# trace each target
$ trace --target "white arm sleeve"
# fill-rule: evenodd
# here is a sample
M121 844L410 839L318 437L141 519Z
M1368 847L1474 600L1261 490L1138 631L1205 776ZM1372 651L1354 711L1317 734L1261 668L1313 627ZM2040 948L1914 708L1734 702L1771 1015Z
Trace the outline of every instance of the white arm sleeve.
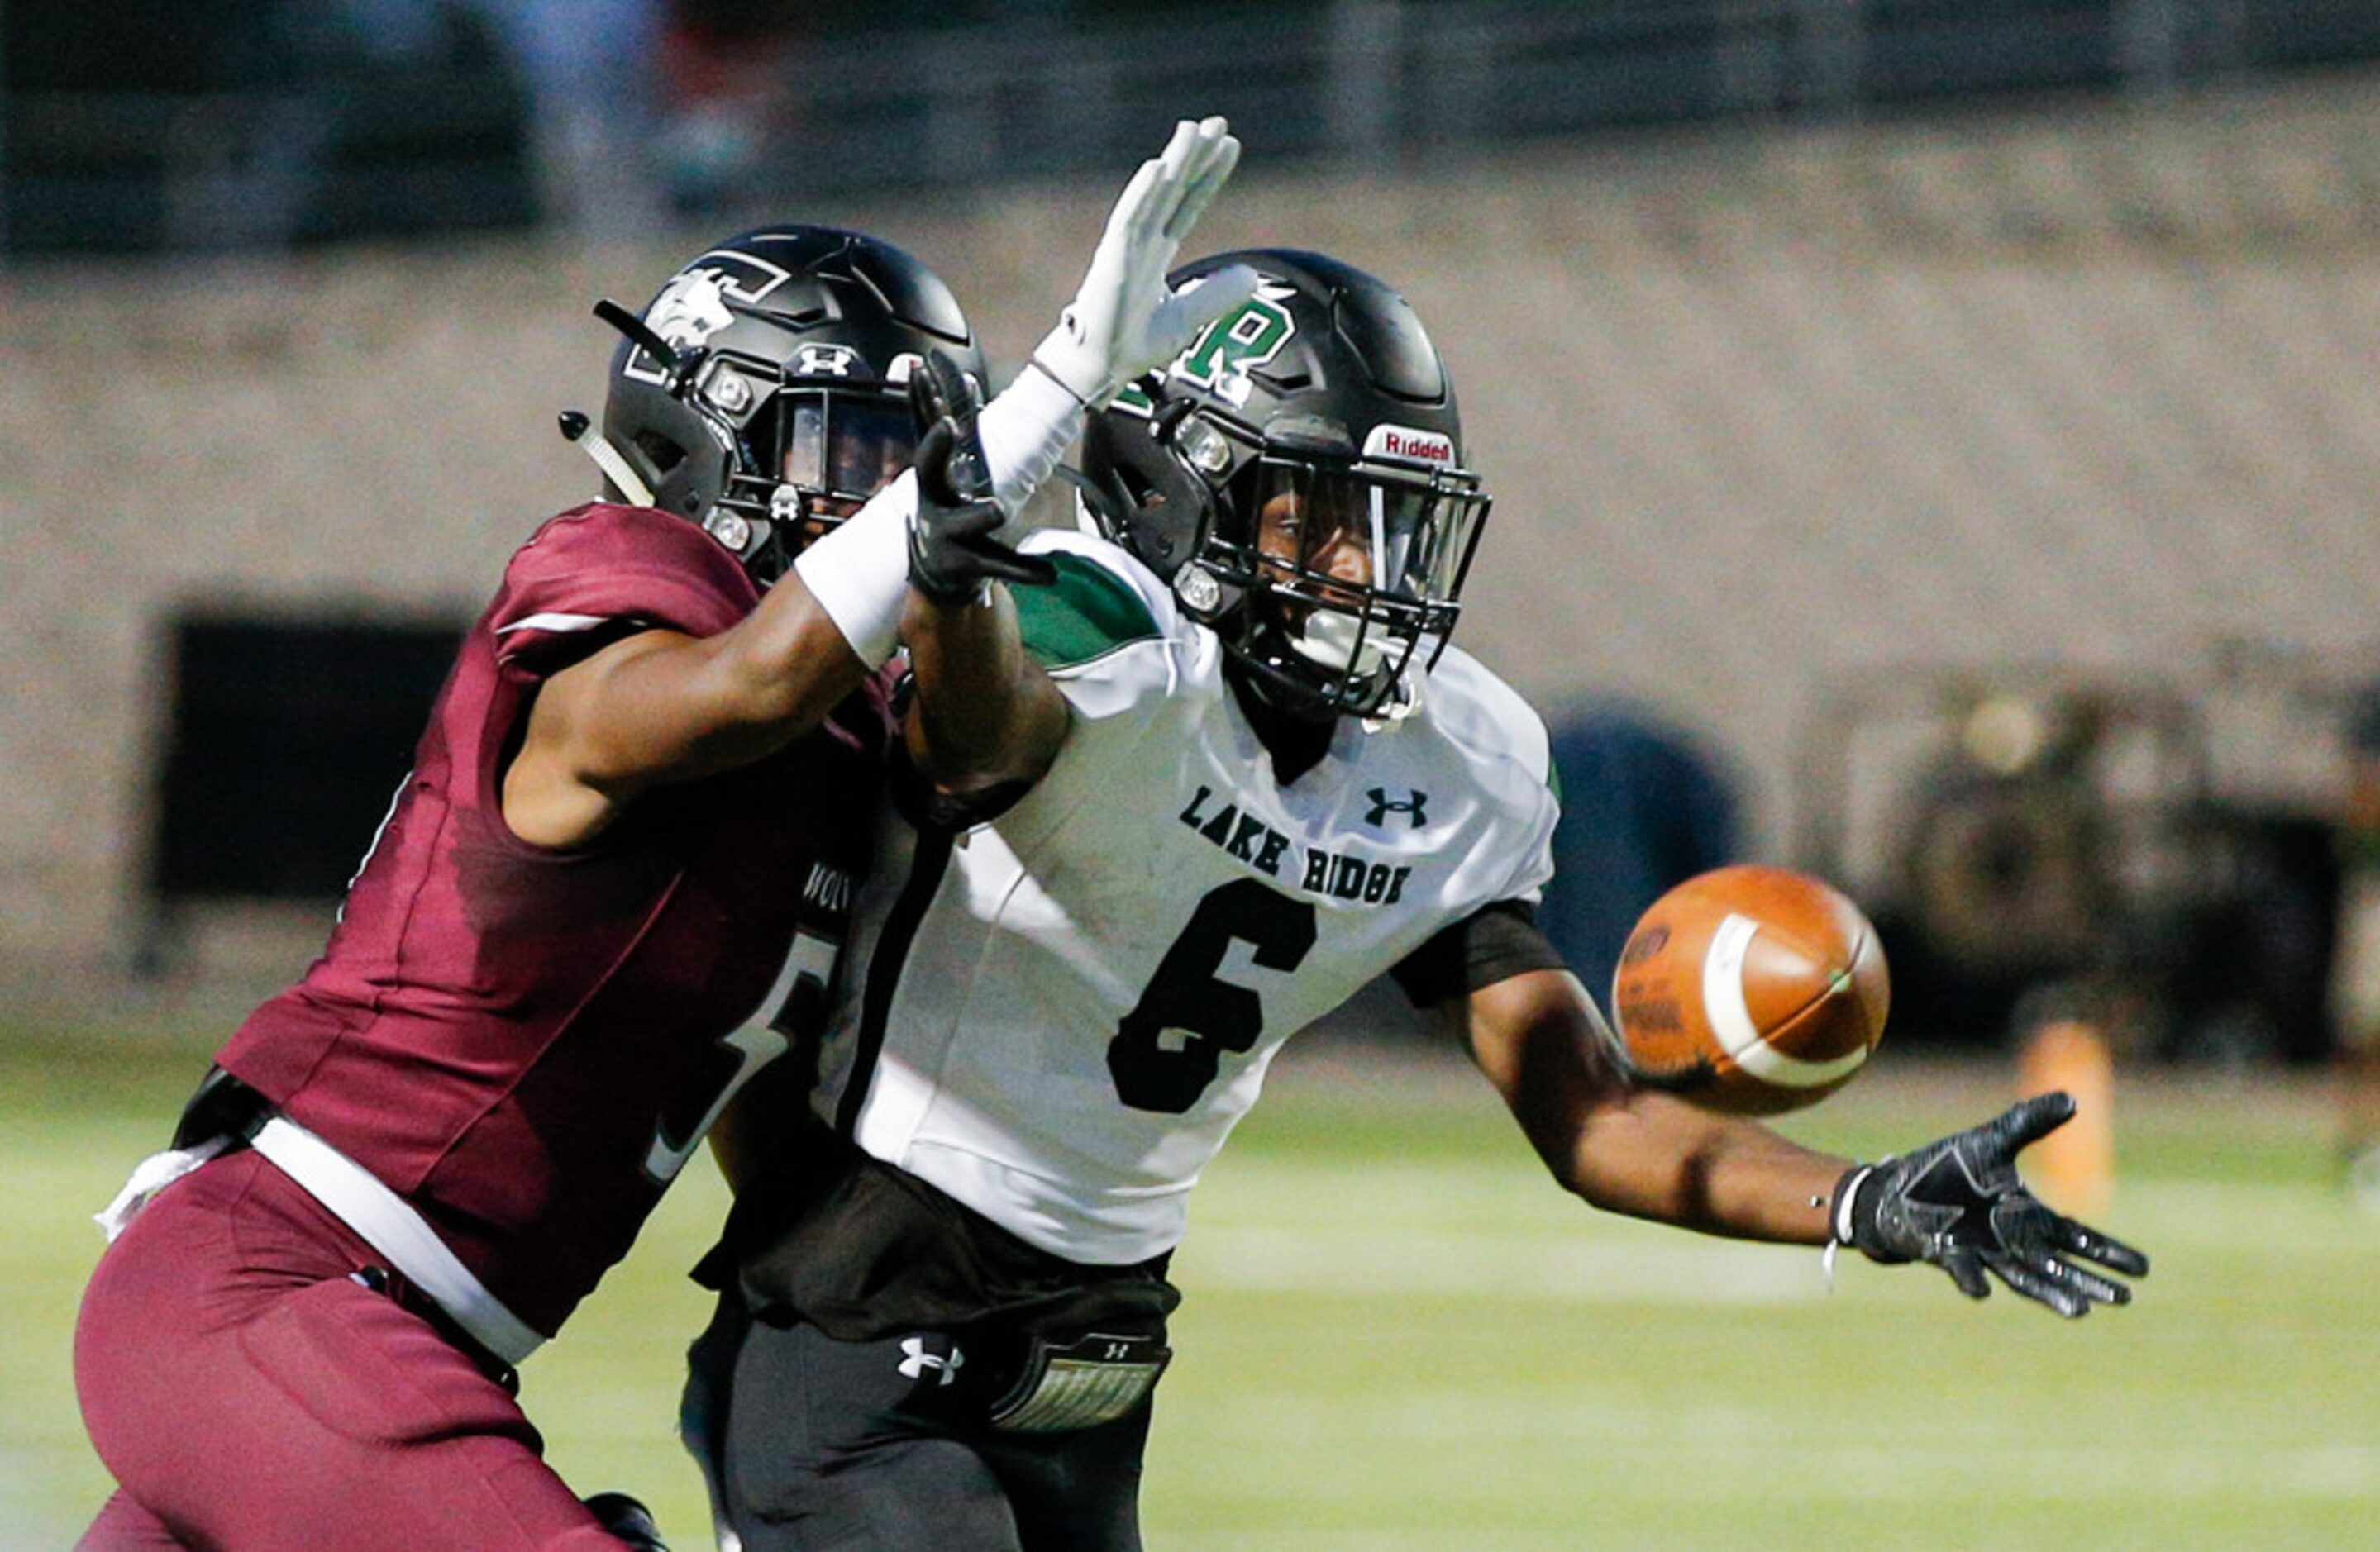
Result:
M847 520L800 552L794 567L863 662L872 669L888 660L895 649L908 587L909 527L917 508L917 478L906 470ZM1043 370L1030 366L981 410L977 426L998 503L1012 518L1050 474L1084 424L1084 406Z
M895 649L908 587L908 529L917 505L917 477L907 470L867 502L860 511L802 551L793 566L860 660L872 670L888 661Z
M1083 429L1086 412L1083 404L1036 363L1031 364L983 408L978 418L978 432L997 500L1003 511L1013 518L1056 466L1062 453Z

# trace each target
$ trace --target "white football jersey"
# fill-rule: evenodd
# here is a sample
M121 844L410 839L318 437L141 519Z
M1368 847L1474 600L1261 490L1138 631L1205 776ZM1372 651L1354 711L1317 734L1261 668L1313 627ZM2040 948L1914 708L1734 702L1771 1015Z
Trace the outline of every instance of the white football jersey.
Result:
M1124 551L1097 539L1050 529L1026 541L1060 564L1055 587L1015 589L1026 641L1073 706L1071 733L1050 770L1012 810L953 837L885 822L825 1048L818 1108L869 1153L930 1182L1035 1245L1078 1263L1135 1263L1177 1243L1199 1172L1252 1103L1278 1047L1449 926L1498 901L1535 900L1549 874L1556 809L1544 723L1514 692L1462 651L1449 648L1406 716L1370 723L1341 718L1329 755L1284 788L1226 684L1218 636L1178 612L1168 589Z

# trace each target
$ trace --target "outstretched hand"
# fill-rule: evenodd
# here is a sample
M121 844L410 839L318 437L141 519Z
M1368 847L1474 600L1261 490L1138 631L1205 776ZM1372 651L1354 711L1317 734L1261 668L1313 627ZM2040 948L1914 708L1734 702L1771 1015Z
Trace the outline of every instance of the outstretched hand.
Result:
M910 527L909 576L913 588L930 600L948 606L976 601L991 580L1044 586L1055 580L1055 567L1046 558L1024 555L991 536L1004 525L1005 514L993 498L992 485L978 430L978 394L975 385L945 353L932 349L909 379L909 404L920 434L914 460L917 488L917 510Z
M1140 166L1111 213L1075 299L1032 356L1035 363L1077 399L1094 409L1105 404L1122 384L1172 359L1208 324L1256 295L1257 275L1245 266L1232 266L1172 293L1164 283L1182 241L1235 166L1241 147L1222 117L1180 122L1164 153Z
M2085 1262L2129 1278L2147 1275L2146 1255L2048 1208L2023 1185L2014 1165L2015 1153L2064 1124L2075 1112L2074 1099L2060 1091L2024 1100L1992 1121L1913 1151L1847 1171L1835 1192L1835 1236L1881 1263L1924 1261L1941 1267L1963 1293L1980 1300L1991 1291L1987 1274L2070 1319L2086 1315L2094 1304L2129 1303L2132 1290L2077 1263Z

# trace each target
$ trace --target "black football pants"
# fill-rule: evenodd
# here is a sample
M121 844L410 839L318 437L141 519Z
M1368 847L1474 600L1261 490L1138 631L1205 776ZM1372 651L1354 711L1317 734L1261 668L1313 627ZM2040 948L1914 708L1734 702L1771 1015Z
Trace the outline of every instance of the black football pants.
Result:
M686 1414L688 1440L710 1479L717 1509L748 1552L832 1548L847 1552L1138 1552L1137 1488L1150 1415L1148 1401L1111 1424L1064 1433L1010 1433L992 1429L982 1418L1006 1380L1001 1355L943 1332L917 1332L868 1342L839 1342L806 1324L782 1328L744 1318L730 1299L692 1352Z

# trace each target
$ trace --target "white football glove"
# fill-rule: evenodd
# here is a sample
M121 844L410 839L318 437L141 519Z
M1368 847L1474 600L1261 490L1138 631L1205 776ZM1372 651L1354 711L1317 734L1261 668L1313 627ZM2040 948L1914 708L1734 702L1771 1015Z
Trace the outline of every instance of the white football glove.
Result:
M1119 198L1074 302L1032 355L1033 362L1087 407L1100 408L1123 383L1179 356L1205 326L1255 295L1257 275L1242 265L1218 273L1175 294L1163 282L1184 238L1229 176L1241 149L1222 117L1181 121L1162 156L1144 164Z

